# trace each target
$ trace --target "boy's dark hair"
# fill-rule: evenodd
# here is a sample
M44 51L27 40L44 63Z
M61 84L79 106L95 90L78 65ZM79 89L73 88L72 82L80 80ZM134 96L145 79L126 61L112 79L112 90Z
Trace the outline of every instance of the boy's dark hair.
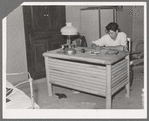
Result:
M113 22L110 23L105 27L107 32L109 32L111 30L116 32L116 30L118 30L119 25L117 23Z

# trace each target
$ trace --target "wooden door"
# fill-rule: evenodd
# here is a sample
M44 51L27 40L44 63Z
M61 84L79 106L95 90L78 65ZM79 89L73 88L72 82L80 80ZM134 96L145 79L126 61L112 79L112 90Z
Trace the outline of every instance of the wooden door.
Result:
M37 79L45 77L45 68L44 59L42 55L44 52L59 48L60 48L62 43L63 43L63 38L60 32L60 30L64 25L65 27L65 6L23 6L24 20L25 35L26 43L27 62L28 66L28 71L30 72L33 79Z

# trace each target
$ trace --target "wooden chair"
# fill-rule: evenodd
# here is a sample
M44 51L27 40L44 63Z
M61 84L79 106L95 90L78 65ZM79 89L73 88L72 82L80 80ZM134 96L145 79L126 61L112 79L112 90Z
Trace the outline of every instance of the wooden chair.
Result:
M135 51L132 51L132 43L131 38L127 38L127 49L130 53L130 65L136 65L142 63L143 63L144 59L143 60L144 52L137 50L137 48L135 48ZM138 42L138 44L139 44L139 43ZM137 47L137 46L136 45L136 47Z
M142 58L144 54L144 52L139 51L138 52L136 48L136 51L132 51L132 43L131 38L127 38L127 51L131 52L130 53L130 79L134 80L132 79L133 75L133 72L132 74L133 70L133 67L139 64L142 64L144 62L144 58ZM131 87L132 83L132 81L130 84Z
M76 46L83 47L87 47L87 44L85 36L80 36L78 37L73 39L73 44Z
M127 38L127 50L131 52L131 38Z

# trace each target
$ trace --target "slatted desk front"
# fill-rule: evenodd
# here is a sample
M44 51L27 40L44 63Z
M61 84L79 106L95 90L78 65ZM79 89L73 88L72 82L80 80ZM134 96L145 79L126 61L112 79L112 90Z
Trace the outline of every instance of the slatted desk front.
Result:
M86 52L85 53L81 53L80 48L76 48L77 52L75 55L66 55L62 53L62 49L59 49L52 51L47 52L43 54L43 55L45 59L46 75L47 79L48 91L49 96L52 96L52 84L58 85L89 93L106 97L106 108L109 109L112 107L111 102L112 95L125 86L127 91L126 96L127 97L129 97L129 93L130 88L129 83L129 53L127 52L121 51L116 55L108 55L104 54L109 50L102 50L100 54L96 55L90 55L89 51L91 51L91 49L85 48Z

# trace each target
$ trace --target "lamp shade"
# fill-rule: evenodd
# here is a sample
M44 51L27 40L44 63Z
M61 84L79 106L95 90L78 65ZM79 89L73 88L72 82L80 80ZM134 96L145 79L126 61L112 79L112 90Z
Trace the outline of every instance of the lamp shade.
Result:
M62 35L76 35L78 31L77 30L76 28L72 26L72 23L68 22L70 23L66 23L66 26L62 28L61 27L61 31Z

